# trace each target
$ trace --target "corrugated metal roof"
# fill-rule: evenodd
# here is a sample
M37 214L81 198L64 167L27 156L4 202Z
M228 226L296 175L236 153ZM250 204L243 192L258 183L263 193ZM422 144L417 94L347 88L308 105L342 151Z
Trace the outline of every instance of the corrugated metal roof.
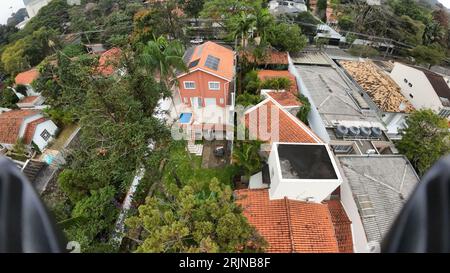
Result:
M344 176L348 182L355 198L368 241L380 242L390 228L409 196L415 188L419 180L414 170L404 156L337 156L342 167Z

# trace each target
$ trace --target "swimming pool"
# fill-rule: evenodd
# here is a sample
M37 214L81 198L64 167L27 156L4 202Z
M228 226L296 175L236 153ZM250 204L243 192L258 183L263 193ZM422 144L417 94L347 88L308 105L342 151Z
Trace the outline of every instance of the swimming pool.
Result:
M191 123L190 122L192 117L192 113L181 113L180 116L180 123L185 124Z

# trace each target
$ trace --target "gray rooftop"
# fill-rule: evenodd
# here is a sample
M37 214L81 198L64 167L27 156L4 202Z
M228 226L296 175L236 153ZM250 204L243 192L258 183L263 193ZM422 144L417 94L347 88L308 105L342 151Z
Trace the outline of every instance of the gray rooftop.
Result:
M357 88L345 75L342 71L337 70L336 65L331 66L301 65L295 65L299 75L308 91L313 102L326 126L333 126L333 121L346 121L369 122L375 125L380 123L374 111L370 111L370 107L360 95Z
M404 156L337 156L343 171L343 175L349 184L356 202L366 234L368 242L380 242L401 210L407 199L415 188L419 180L414 170Z
M317 50L314 50L310 51L306 51L299 53L295 54L291 54L291 58L294 64L298 64L299 65L304 64L317 65L321 65L328 66L332 65L332 60L326 56L326 54Z
M345 60L358 60L359 58L350 54L342 49L338 47L332 46L327 46L324 48L324 52L332 59Z

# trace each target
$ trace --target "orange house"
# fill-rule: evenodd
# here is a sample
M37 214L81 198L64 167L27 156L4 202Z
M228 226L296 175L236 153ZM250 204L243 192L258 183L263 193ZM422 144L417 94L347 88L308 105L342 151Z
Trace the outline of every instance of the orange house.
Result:
M214 106L225 107L233 104L232 93L234 89L234 84L233 80L235 75L235 56L234 51L230 49L212 42L207 42L194 48L189 49L184 56L185 61L189 69L187 73L180 74L177 78L179 83L179 93L182 103L194 109L198 109L209 106Z

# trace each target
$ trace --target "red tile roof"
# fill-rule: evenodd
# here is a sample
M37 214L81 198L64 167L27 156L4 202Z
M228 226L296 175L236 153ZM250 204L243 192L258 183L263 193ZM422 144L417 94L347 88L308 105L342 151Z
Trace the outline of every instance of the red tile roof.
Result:
M13 144L16 142L19 137L19 131L24 119L29 116L31 116L39 113L39 110L13 110L0 114L0 143Z
M43 117L29 123L26 128L23 138L23 140L25 144L29 144L32 142L35 132L37 125L49 120Z
M287 78L291 81L291 85L289 90L285 90L290 92L294 95L296 95L299 93L297 84L296 79L289 71L285 70L260 70L259 69L258 74L259 79L263 81L264 80L284 77L282 78Z
M289 64L288 57L288 53L286 52L281 52L274 50L270 50L264 59L257 62L258 65L287 65ZM241 56L245 57L247 60L252 61L254 60L254 55L250 52L248 51L244 53L241 53Z
M36 101L39 97L40 96L28 96L23 98L17 103L32 103Z
M35 68L32 69L24 72L19 73L15 78L15 83L18 84L25 85L29 85L40 76L39 71Z
M249 133L251 136L255 136L262 141L275 142L308 143L321 143L322 141L303 123L291 114L288 112L282 109L272 101L273 100L269 98L249 110L245 115L245 126L249 129ZM267 130L262 130L260 133L260 122L264 122L267 121ZM272 133L276 135L276 132L272 132L272 128L278 129L278 139L272 139ZM278 120L274 117L272 118L272 114L275 114L278 113ZM256 122L255 125L250 126L250 122ZM263 131L267 131L267 135L262 135ZM255 119L251 121L250 118Z
M266 251L272 253L286 253L290 252L307 253L332 253L340 252L340 246L338 240L341 234L336 234L336 231L341 231L334 226L333 217L329 210L329 205L325 204L309 203L287 199L273 200L269 200L269 193L267 189L252 190L246 189L235 191L236 197L236 203L241 205L243 209L243 214L265 239L269 245Z
M219 76L228 80L228 81L232 81L235 73L234 66L234 52L233 50L215 43L208 41L196 47L193 52L191 57L186 61L188 66L193 63L189 70L191 72L197 69L201 69L208 72ZM205 65L209 55L210 56L220 59L217 70L211 68ZM198 63L195 65L193 64Z
M271 97L275 100L281 105L287 107L298 106L302 106L302 104L295 95L294 95L290 92L278 92L275 91L271 92L267 92L266 94Z
M336 237L338 244L339 248L339 252L344 253L353 253L353 243L351 227L351 222L346 213L340 201L336 200L330 200L325 202L326 203L330 212L335 231Z
M100 73L104 76L109 76L113 74L116 71L120 57L122 52L120 48L114 47L105 52L100 56L99 60L99 64L97 69L99 73Z

